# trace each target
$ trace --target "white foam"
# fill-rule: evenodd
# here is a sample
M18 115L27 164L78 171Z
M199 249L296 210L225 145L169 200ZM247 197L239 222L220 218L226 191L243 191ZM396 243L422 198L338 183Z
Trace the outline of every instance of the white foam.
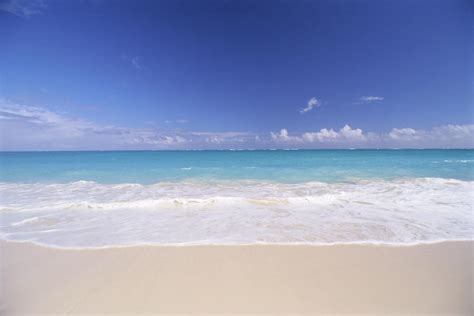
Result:
M348 243L373 243L406 244L444 240L473 239L473 202L474 182L449 179L429 178L391 180L366 180L347 183L330 183L314 182L291 184L249 181L183 182L166 182L149 185L127 183L119 184L103 184L87 181L59 184L0 183L0 237L12 240L31 241L47 245L66 247L97 247L142 244L194 244L311 243L315 244Z
M445 160L442 162L449 163L474 163L474 160L470 159L471 160Z

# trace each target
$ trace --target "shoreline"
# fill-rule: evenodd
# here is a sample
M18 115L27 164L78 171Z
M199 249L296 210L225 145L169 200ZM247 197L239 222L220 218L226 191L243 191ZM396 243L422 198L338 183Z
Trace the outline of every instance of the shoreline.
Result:
M392 247L397 248L412 247L450 243L474 243L474 239L444 239L425 241L421 241L405 243L370 241L338 242L269 242L231 243L206 243L202 242L190 243L142 243L119 245L91 246L67 246L51 245L28 240L11 240L0 237L0 244L4 243L13 244L21 244L34 246L48 249L77 251L86 250L98 250L96 251L111 249L126 249L140 247L162 248L173 247L181 248L192 247L279 247L326 247L349 246L374 247Z
M452 315L468 315L473 313L473 283L474 241L450 241L412 246L358 245L255 245L224 246L220 245L170 246L134 246L94 249L62 249L39 246L26 242L11 242L1 240L0 244L1 264L1 313L5 315L46 314L59 314L112 313L116 314L149 313L241 314L246 313L296 314L300 313L323 314L351 313L387 315L404 313L419 314L440 313Z

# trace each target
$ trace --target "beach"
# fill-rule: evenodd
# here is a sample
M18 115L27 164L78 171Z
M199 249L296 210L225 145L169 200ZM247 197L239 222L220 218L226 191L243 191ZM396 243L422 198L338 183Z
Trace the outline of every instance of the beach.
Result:
M472 20L474 1L396 1L294 0L290 1L208 0L184 1L168 0L104 1L0 0L0 229L0 316L114 315L474 315L474 132Z
M0 299L0 315L238 314L272 314L473 315L473 233L472 193L474 189L474 150L324 150L278 151L245 151L41 152L0 154L4 172L0 174Z
M408 246L391 246L364 244L325 245L157 246L114 247L99 249L64 249L45 247L23 242L1 241L1 315L66 314L70 315L89 314L152 314L156 313L231 314L254 313L285 314L340 314L345 313L386 315L407 313L413 314L473 315L473 241L454 241Z

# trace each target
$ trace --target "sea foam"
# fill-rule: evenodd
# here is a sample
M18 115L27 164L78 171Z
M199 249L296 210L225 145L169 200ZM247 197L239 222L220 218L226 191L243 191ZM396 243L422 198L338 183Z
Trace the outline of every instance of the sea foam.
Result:
M445 240L472 239L473 226L473 202L474 182L439 178L409 178L394 180L363 180L333 183L319 182L287 183L256 181L188 181L162 182L148 185L131 183L113 184L103 184L89 181L79 181L67 183L0 183L0 237L10 240L27 241L58 247L90 247L121 246L141 244L159 244L174 245L201 244L306 243L310 244L357 243L371 242L378 243L407 244Z

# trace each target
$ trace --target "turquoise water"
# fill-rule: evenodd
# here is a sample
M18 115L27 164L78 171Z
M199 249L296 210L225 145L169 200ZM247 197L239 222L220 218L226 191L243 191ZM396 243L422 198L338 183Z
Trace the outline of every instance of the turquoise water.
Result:
M266 243L290 244L367 243L410 244L446 240L473 239L474 223L474 150L325 150L269 151L162 151L130 152L56 152L0 153L0 238L32 242L49 246L83 248L146 244L186 245L203 244L243 244Z
M356 179L391 179L411 177L425 177L470 180L474 179L474 150L307 150L289 151L279 150L273 151L147 151L125 152L48 152L0 153L0 182L58 182L62 183L83 180L104 183L136 183L147 184L159 182L190 179L229 180L235 179L264 180L282 182L297 182L318 181L329 182L350 181Z

